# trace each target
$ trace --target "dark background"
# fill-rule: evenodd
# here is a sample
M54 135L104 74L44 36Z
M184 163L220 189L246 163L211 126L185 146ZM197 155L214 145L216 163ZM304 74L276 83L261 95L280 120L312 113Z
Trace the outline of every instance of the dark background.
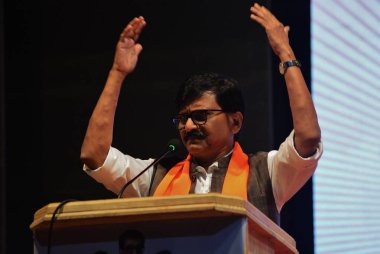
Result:
M155 157L161 154L169 139L178 135L171 125L170 117L173 113L173 100L178 84L191 74L209 71L218 72L236 78L242 86L247 106L244 127L241 134L241 144L247 152L276 149L292 129L292 124L285 85L278 71L278 61L268 46L264 29L249 19L249 11L252 1L240 0L198 0L176 1L172 0L76 1L51 1L1 0L0 15L0 110L1 222L1 253L32 253L33 236L29 228L34 212L46 204L72 198L80 200L115 198L115 194L109 192L84 173L79 158L81 145L91 113L101 92L112 62L115 44L122 29L133 16L144 15L148 24L139 40L144 48L135 71L126 81L122 91L116 119L113 145L122 151L141 158ZM283 23L291 26L290 40L297 56L302 62L305 79L310 82L310 18L309 1L296 0L284 1L257 1L267 6ZM282 211L282 227L295 238L300 253L313 253L312 185L310 180L301 191L285 205Z

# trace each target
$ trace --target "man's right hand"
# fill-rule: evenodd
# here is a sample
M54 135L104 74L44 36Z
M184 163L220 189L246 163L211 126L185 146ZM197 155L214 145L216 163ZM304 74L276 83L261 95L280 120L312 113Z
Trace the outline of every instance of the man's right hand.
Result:
M125 76L133 71L137 62L139 54L142 50L142 46L136 42L140 34L146 23L143 17L138 17L129 22L121 34L116 47L116 51L112 68L108 76L106 84L94 110L92 114L82 146L81 153L81 159L89 168L94 169L98 168L104 163L111 145L112 144L114 120L116 109L122 84Z
M143 17L141 16L130 21L121 34L118 42L116 47L116 51L112 68L112 70L118 72L124 76L132 72L136 65L138 58L142 48L141 44L137 43L139 37L143 28L145 27L146 23Z

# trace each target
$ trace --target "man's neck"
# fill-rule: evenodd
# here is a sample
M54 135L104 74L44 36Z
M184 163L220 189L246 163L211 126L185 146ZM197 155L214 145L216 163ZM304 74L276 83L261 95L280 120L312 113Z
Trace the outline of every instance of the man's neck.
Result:
M217 161L218 161L223 158L229 156L233 151L233 147L231 150L225 153L222 153L215 157L215 158L207 160L201 158L197 158L193 157L194 162L199 165L206 169L212 164Z

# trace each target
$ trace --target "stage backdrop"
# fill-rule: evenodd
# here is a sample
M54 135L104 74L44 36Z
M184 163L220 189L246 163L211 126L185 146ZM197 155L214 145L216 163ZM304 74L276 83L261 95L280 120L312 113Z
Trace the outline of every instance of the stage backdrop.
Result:
M380 245L380 201L379 197L380 187L380 114L380 87L379 83L380 49L379 43L380 37L380 1L376 0L362 1L356 0L332 1L312 1L312 69L313 95L320 121L325 148L325 153L314 178L315 249L315 253L379 253Z

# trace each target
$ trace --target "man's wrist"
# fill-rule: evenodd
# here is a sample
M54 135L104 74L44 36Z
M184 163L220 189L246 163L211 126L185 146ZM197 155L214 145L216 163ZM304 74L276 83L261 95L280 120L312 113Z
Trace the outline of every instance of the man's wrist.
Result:
M115 68L112 68L109 73L109 76L117 80L122 81L123 81L128 74L129 73L123 72L122 72L119 70Z
M288 60L296 59L296 58L291 48L288 48L284 50L278 54L278 56L281 62L290 61Z
M279 70L280 74L284 75L289 67L296 67L301 68L301 64L299 60L295 59L291 59L293 60L283 61L285 62L280 62L279 66Z

